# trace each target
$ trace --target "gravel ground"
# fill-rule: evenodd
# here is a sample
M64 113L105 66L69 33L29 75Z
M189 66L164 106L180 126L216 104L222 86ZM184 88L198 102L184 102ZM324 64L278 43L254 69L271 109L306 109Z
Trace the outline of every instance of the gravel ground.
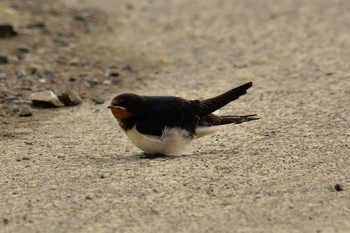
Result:
M236 126L230 126L224 131L197 141L190 156L170 157L147 159L127 139L105 104L96 105L87 100L77 107L48 109L35 109L32 117L2 116L0 146L0 232L350 232L350 157L349 153L350 79L350 13L350 2L344 0L324 1L313 0L253 1L189 1L181 0L125 1L64 0L68 10L94 9L109 17L102 25L112 29L90 34L75 41L78 47L81 39L89 50L80 50L79 55L89 60L93 48L107 49L105 56L98 54L97 60L104 59L100 70L108 69L108 62L136 67L136 72L124 72L121 85L98 89L109 99L120 92L132 92L151 95L176 95L191 99L210 97L248 81L253 81L254 85L245 96L221 110L221 114L259 114L260 120Z

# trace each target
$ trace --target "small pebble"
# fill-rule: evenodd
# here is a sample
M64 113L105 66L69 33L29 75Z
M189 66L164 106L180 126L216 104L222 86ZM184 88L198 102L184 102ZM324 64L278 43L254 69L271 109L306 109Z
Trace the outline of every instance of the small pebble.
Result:
M103 85L111 85L112 81L111 83L111 80L104 80L103 83Z
M112 77L119 77L119 71L117 67L118 66L114 66L112 65L111 67L110 65L106 71L105 75L107 78Z
M29 53L31 52L31 48L28 46L24 44L21 45L16 48L16 53L18 54Z
M75 57L73 58L69 61L69 65L74 66L78 66L80 62L79 58Z
M134 70L132 66L128 64L129 65L125 65L122 69L129 72L133 72Z
M80 12L77 12L73 14L73 18L78 21L88 21L92 19L92 14L88 12L84 11Z
M19 34L16 32L11 24L7 24L1 23L0 26L0 38L8 38L13 37Z
M7 218L3 218L3 222L5 226L6 225L9 223L9 219Z
M0 81L7 79L6 78L6 74L1 72L0 73Z
M111 76L110 78L111 84L115 85L120 83L121 79L119 76Z
M100 96L96 96L92 98L92 101L96 104L103 104L105 101L106 100L102 97Z
M8 63L8 59L7 55L6 55L2 53L0 53L0 64L7 64Z
M335 190L339 192L344 190L344 189L343 185L339 184L335 184L334 187Z
M29 24L25 27L27 28L32 29L40 28L44 28L48 26L44 23L46 22L34 22Z
M86 80L85 83L86 86L91 87L91 88L96 86L97 85L101 84L101 82L96 78L91 78L93 79Z
M57 32L57 36L64 37L74 37L77 35L73 32L69 31L61 31L63 30Z

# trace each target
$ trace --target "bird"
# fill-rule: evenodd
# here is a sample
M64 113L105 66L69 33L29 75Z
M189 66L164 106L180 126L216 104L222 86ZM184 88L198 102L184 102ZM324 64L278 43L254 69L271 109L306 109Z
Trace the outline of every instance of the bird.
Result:
M179 97L171 96L144 96L131 93L126 93L115 96L108 107L118 122L120 126L134 145L143 151L148 155L152 155L156 154L170 156L190 155L190 149L191 145L194 140L218 131L228 124L238 124L259 119L256 114L244 115L227 115L221 116L214 113L217 110L247 93L247 91L253 84L251 81L244 84L215 97L202 100L195 99L189 100Z

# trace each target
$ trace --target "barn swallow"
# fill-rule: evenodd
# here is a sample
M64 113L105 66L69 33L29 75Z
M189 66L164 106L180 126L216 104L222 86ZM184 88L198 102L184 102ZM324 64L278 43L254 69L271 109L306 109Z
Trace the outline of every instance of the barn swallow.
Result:
M142 96L130 93L121 94L113 98L109 107L121 127L134 145L148 154L181 155L189 154L188 151L190 145L193 140L215 132L221 129L223 125L232 124L237 124L258 119L255 114L239 116L240 115L233 115L219 116L212 113L243 95L252 85L252 81L242 85L215 97L203 100L187 100L179 97L169 96Z

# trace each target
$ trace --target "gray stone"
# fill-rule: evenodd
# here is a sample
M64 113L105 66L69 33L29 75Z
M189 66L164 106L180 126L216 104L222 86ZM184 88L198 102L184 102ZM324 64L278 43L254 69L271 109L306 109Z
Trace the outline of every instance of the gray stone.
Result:
M2 72L0 72L0 83L1 81L6 79L6 74Z
M109 66L107 70L106 71L105 75L107 78L112 77L119 77L119 68L118 70L117 66Z
M113 66L109 66L105 73L105 76L110 79L111 84L115 85L120 83L121 79L119 71L120 70L116 67L118 66L111 65Z
M96 104L103 104L105 101L106 100L102 97L100 96L96 96L92 98L92 101Z
M32 111L30 107L26 105L22 105L19 110L19 116L21 117L25 117L32 116Z
M31 52L31 48L28 46L24 44L21 45L16 48L16 53L18 54L29 53Z
M42 91L33 93L30 95L30 99L31 99L34 106L43 107L60 107L65 105L59 100L57 96L53 91L49 90L46 91Z
M13 102L15 104L25 105L29 105L32 104L32 101L26 98L20 97L16 97Z
M43 79L47 81L44 81L50 83L55 83L55 77L54 73L50 70L42 67L38 65L31 65L29 73L34 76L35 76L39 79Z
M115 85L120 83L121 79L121 78L116 76L112 76L111 78L110 76L110 81L112 85Z
M78 105L82 103L82 100L80 96L77 92L70 90L58 96L59 100L66 106L74 106Z
M81 21L88 21L92 19L93 17L91 13L86 11L83 11L79 12L75 12L73 15L74 20Z
M85 81L84 84L89 87L92 88L102 83L96 78L92 78L90 79Z

